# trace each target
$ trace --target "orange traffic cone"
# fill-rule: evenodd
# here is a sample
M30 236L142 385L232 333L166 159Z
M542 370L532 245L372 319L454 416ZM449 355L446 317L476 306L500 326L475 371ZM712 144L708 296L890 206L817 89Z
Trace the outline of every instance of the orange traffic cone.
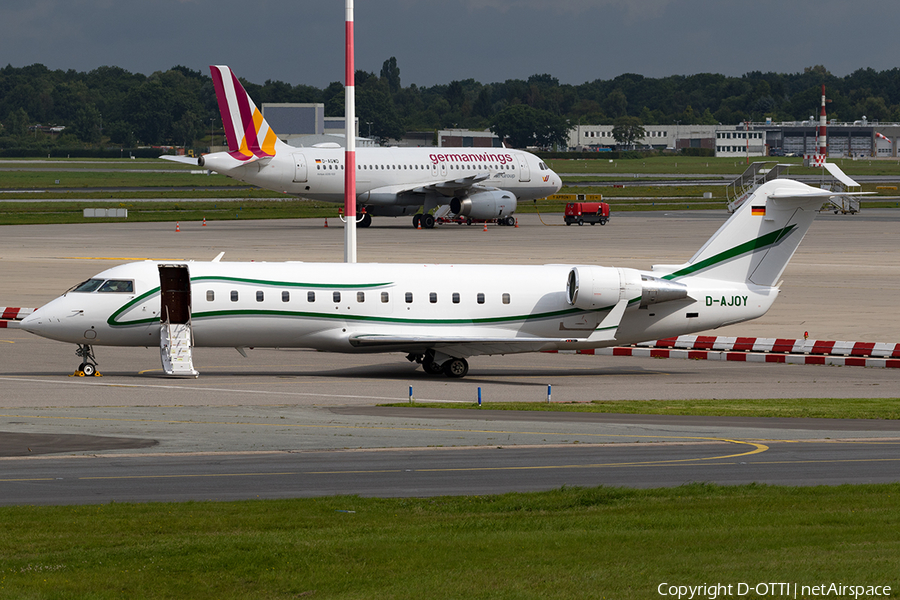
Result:
M417 222L417 230L421 230L422 229L421 220L420 218Z
M515 228L518 228L518 220L516 217L515 224Z
M207 226L207 223L205 218L203 218L202 226L205 227Z
M485 220L484 225L483 231L486 232L487 232L487 220L486 222Z
M176 222L176 232L180 232L180 229L179 222Z
M328 225L327 218L325 218L324 227L324 228L328 228Z

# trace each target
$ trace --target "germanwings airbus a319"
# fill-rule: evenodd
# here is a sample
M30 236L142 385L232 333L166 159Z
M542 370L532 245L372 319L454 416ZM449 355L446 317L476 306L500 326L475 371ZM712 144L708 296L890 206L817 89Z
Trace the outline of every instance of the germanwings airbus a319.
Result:
M462 378L469 369L467 358L483 355L607 347L683 335L763 316L778 295L778 280L824 201L836 194L790 180L778 179L762 184L686 264L655 266L650 271L579 264L534 266L429 264L273 263L231 263L222 261L174 263L147 261L124 264L101 272L29 315L19 327L46 338L77 344L83 374L95 374L94 346L159 346L165 374L196 376L191 357L192 347L234 347L243 354L248 347L304 348L343 353L398 352L421 364L425 372Z
M357 205L363 207L358 226L369 227L373 216L413 216L413 227L433 228L435 221L432 211L439 206L447 205L451 215L473 219L497 219L500 224L512 225L518 201L530 201L556 193L561 187L561 179L537 157L527 152L505 148L359 148L356 152ZM230 151L207 154L198 159L165 155L160 158L200 166L235 179L267 189L316 200L344 203L344 149L339 147L293 147L279 140L228 66L210 66L228 145Z

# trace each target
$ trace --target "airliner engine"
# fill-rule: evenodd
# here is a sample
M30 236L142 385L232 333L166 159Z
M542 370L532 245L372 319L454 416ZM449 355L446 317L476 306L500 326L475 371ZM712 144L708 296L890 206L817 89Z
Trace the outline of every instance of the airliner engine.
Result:
M450 202L450 210L458 216L476 219L491 219L509 216L513 214L517 206L517 199L511 192L500 190L488 190L475 193L463 198L453 198Z

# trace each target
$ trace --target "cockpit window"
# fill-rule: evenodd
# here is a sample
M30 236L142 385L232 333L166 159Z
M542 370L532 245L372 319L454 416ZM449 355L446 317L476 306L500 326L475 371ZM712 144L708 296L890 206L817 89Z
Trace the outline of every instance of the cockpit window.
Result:
M74 287L72 292L92 292L96 290L104 281L103 279L90 279Z
M540 161L539 166L540 170L548 170L548 168L545 163L541 162Z
M134 287L133 281L129 280L107 280L97 291L101 293L111 292L112 293L133 293Z

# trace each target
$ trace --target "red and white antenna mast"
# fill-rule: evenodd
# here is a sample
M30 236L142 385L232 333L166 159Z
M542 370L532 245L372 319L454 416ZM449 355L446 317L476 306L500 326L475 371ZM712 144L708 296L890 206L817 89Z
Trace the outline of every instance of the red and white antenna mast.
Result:
M344 166L344 212L345 222L344 263L357 263L356 214L356 167L355 94L354 39L354 9L353 0L346 0L345 36L346 40L345 67L345 118L346 146Z
M822 83L821 104L819 122L817 133L817 153L821 156L823 161L827 155L826 121L826 108L825 85Z

